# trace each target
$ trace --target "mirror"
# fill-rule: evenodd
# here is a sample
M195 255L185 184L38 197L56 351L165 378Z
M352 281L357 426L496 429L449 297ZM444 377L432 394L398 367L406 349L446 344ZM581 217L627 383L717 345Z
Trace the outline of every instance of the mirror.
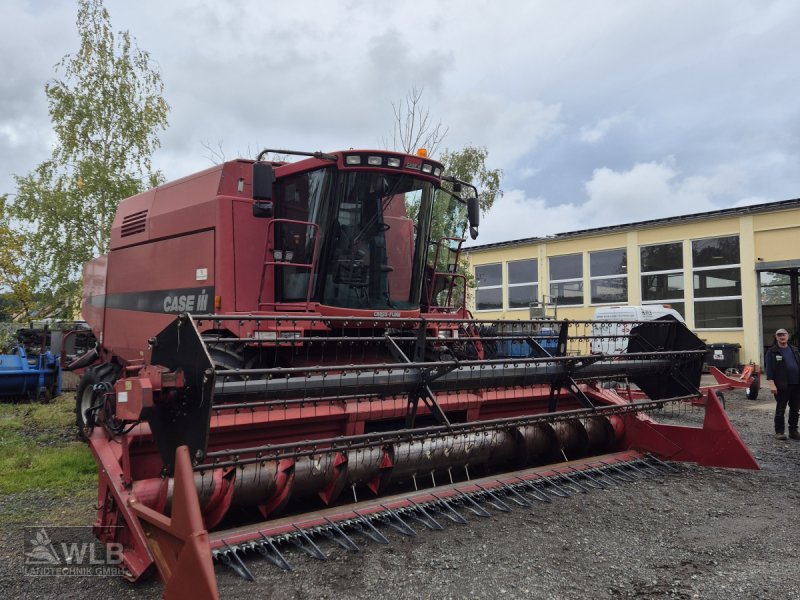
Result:
M254 200L272 200L273 184L275 180L274 170L271 164L260 162L255 162L253 166L252 188Z
M470 235L473 240L477 238L478 234L478 229L480 218L480 202L478 196L467 198L467 210L470 229Z

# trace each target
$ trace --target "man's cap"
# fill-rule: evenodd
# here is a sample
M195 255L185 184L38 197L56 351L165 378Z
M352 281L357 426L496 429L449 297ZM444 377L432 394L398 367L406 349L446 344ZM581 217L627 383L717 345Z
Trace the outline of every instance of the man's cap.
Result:
M775 333L776 336L781 334L785 334L788 335L789 333L786 329L780 328L782 329L778 329Z

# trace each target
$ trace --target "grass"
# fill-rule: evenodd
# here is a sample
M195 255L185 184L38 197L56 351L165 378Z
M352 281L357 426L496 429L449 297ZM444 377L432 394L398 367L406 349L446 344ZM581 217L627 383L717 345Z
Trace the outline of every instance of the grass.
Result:
M63 395L50 404L6 403L0 405L0 495L16 494L30 492L44 492L57 496L66 496L86 490L96 490L97 466L85 443L77 440L74 418L74 395L69 393Z

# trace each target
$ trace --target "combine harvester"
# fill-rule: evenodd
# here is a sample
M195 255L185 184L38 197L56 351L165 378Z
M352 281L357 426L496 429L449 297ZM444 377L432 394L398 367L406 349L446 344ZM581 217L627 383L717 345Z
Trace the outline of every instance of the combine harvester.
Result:
M78 423L99 465L97 536L108 544L121 544L127 577L133 581L157 568L169 597L216 597L215 560L249 579L249 557L261 555L282 569L291 568L282 551L289 545L324 560L320 539L356 552L363 538L382 545L390 532L413 536L417 527L440 529L445 521L463 523L467 520L670 471L669 460L714 466L759 468L710 391L703 428L660 425L647 416L648 411L697 397L705 347L683 324L672 320L636 324L626 332L627 353L610 356L589 352L598 335L590 322L546 321L487 322L473 319L465 307L466 281L456 270L463 239L430 239L432 212L446 202L466 203L472 237L477 236L478 200L474 187L443 176L442 165L424 156L380 151L277 152L307 157L292 163L254 161L232 161L122 201L112 228L110 253L85 265L84 316L101 343L79 363L85 368L76 396ZM648 397L630 402L601 384L624 379L634 382Z

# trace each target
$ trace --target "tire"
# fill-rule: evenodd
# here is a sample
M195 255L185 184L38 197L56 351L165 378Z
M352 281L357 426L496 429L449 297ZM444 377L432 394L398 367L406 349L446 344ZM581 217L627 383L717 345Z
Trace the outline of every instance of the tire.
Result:
M37 402L41 404L49 404L52 400L53 397L51 389L47 387L40 389L38 395Z
M756 400L758 396L760 388L760 378L757 374L753 376L750 386L746 390L746 395L747 399L752 400Z
M75 396L76 404L76 424L80 438L87 439L88 433L96 424L91 414L86 413L97 401L95 386L101 383L113 383L117 378L120 369L115 365L110 363L105 363L98 366L87 368L81 378L77 387Z

